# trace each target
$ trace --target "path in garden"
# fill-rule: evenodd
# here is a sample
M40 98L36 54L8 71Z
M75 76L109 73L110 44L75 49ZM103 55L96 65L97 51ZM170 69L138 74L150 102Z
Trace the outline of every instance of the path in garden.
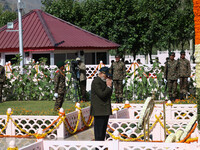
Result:
M0 138L0 150L6 150L9 146L10 141L14 140L16 144L17 147L20 148L31 144L32 143L36 142L36 139L34 138Z
M72 141L90 141L94 139L94 128L92 128L94 127L90 128L85 131L83 131L72 136L68 138L67 138L63 140Z
M15 140L16 145L18 148L22 148L23 147L31 144L32 143L36 142L36 139L34 138L0 138L0 150L6 150L8 148L10 141ZM91 128L90 128L85 131L83 131L74 135L69 137L69 138L62 139L58 139L56 140L63 141L90 141L94 139L94 131L93 127Z

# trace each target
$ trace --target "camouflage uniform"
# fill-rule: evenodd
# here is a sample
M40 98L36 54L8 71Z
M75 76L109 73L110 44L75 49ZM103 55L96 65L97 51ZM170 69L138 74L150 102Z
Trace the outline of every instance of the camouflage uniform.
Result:
M190 77L191 72L191 68L189 60L180 58L178 61L179 63L179 70L180 86L180 98L183 99L187 93L188 89L188 77Z
M126 71L125 64L121 61L115 61L114 63L113 61L113 65L112 63L110 70L111 69L113 76L113 82L115 89L116 102L119 103L117 102L122 102L123 96L123 78L124 80L126 75Z
M61 70L59 68L58 72L57 70L54 78L54 81L55 93L58 93L58 98L56 98L56 100L54 108L55 110L59 110L61 108L64 101L64 98L66 90L65 77L65 73Z
M4 67L0 65L0 104L2 101L2 95L3 85L5 82L5 68Z
M169 97L171 100L175 100L175 99L177 96L177 87L178 71L178 62L177 60L173 60L173 61L169 59L166 63L165 65L164 72L164 76L166 80L167 78L167 81L168 85L167 83Z
M87 101L86 96L86 67L84 63L82 62L80 62L78 66L79 67L80 75L79 82L80 80L80 86L81 92L82 98L81 96L82 99L80 100L85 101Z

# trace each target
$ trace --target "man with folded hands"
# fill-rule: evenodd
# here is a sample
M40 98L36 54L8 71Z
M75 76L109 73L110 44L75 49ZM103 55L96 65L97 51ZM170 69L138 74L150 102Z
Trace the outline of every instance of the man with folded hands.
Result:
M91 87L91 108L90 110L91 116L94 116L94 129L95 141L104 141L109 118L109 115L113 114L112 113L111 104L112 86L112 78L111 80L112 74L109 73L109 68L107 67L102 67L99 71L99 73L97 77L93 80Z

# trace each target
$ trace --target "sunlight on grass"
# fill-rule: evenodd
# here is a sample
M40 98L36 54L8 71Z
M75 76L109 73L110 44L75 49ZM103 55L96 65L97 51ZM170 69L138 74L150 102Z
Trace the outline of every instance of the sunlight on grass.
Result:
M57 115L58 113L54 111L54 107L55 101L7 101L2 103L1 102L0 109L0 115L6 115L6 112L8 108L11 108L13 111L13 115ZM65 111L65 113L67 113L75 111L75 103L73 102L67 101L63 103L63 107ZM81 103L81 108L82 108L86 107L90 105L90 102L83 102L85 103Z

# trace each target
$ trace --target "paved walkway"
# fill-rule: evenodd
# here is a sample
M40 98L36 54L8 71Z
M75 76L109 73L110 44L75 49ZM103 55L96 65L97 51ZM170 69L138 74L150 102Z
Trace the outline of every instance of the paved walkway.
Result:
M21 148L37 141L36 140L35 138L0 138L0 150L6 150L8 148L10 141L15 140L16 146L19 148ZM92 128L90 128L85 131L81 132L69 137L69 138L63 139L59 139L57 140L64 141L90 141L94 139L94 134L93 130L95 129Z
M74 135L68 138L67 138L63 140L72 141L90 141L94 139L94 128L93 127L88 129L87 130Z

